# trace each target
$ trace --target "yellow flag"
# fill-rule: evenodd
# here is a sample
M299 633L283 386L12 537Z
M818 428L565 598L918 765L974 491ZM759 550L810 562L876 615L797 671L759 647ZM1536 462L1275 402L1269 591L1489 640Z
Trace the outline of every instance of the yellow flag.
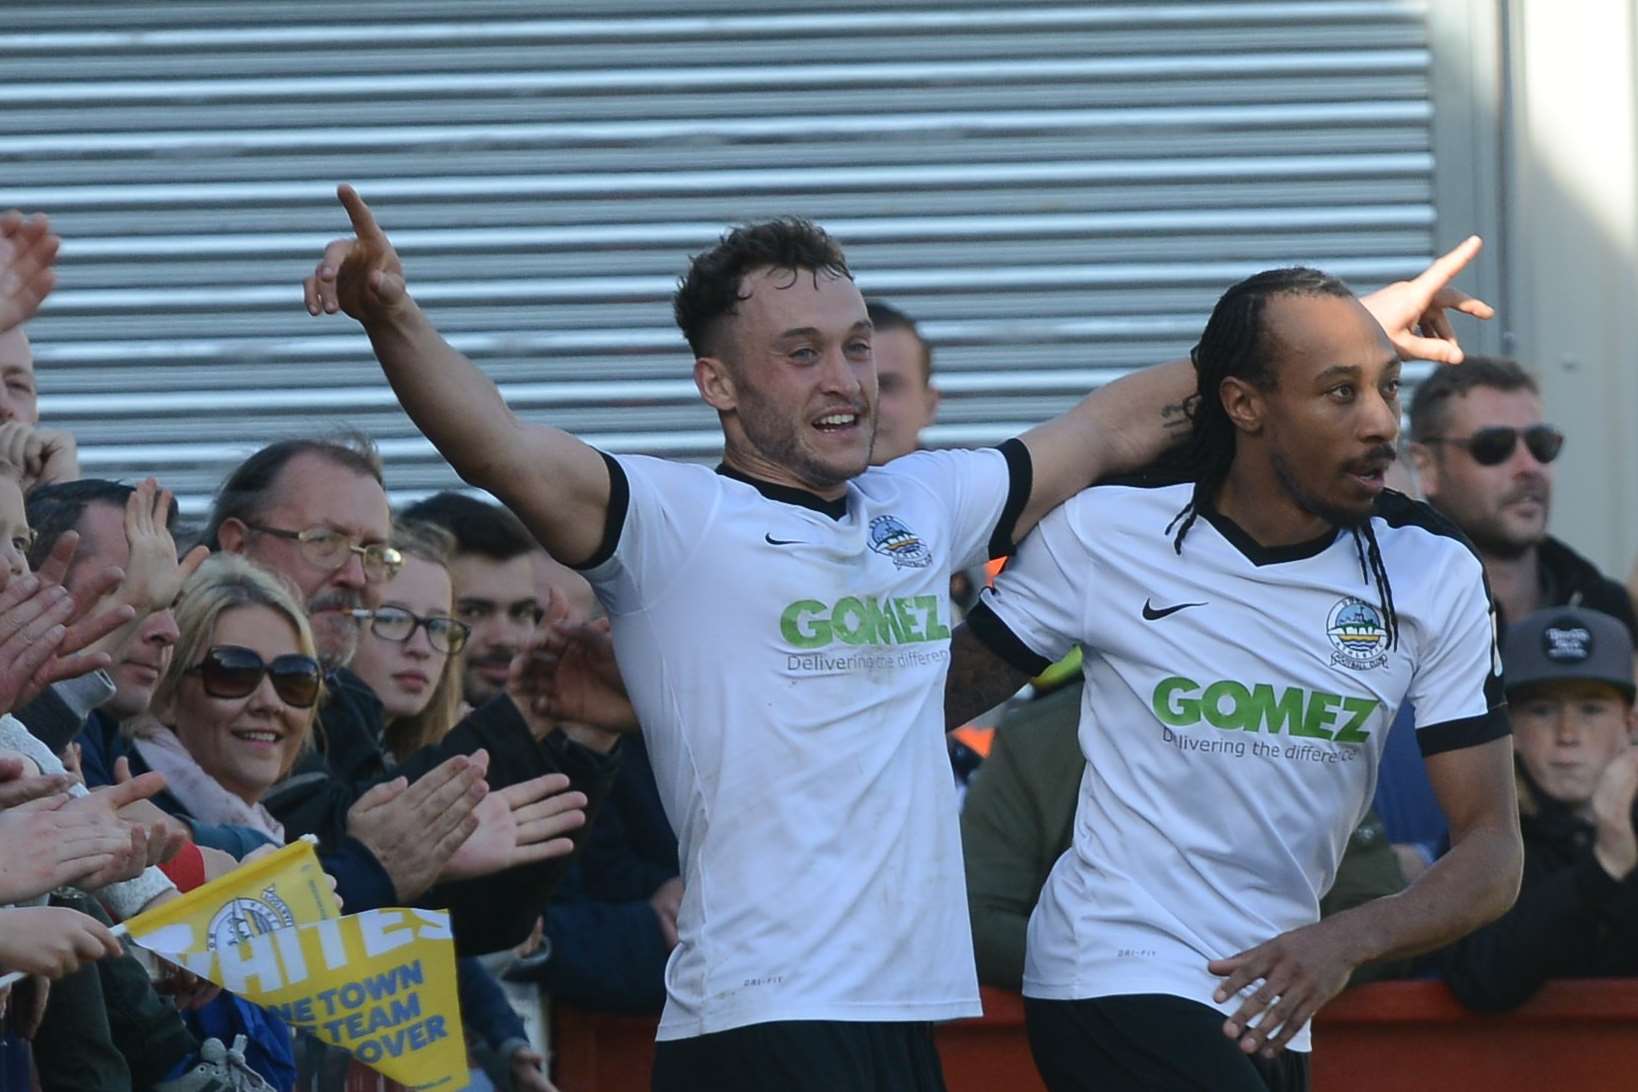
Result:
M466 1087L469 1079L465 1041L459 1010L453 942L447 912L418 909L381 909L279 930L242 944L195 952L167 954L196 974L276 1013L284 1020L352 1053L361 1062L409 1088L450 1090Z
M339 917L342 911L318 860L311 840L301 839L261 857L156 908L125 921L125 932L137 943L161 955L229 947L284 928Z

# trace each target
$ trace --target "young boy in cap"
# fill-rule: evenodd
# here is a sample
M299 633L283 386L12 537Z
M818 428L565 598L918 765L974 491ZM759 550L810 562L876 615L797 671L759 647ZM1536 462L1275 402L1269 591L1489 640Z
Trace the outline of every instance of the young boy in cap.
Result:
M1471 1008L1505 1010L1524 1002L1549 978L1633 976L1638 972L1638 838L1634 828L1634 798L1638 791L1638 750L1635 746L1633 646L1626 627L1614 617L1584 608L1562 607L1535 612L1508 628L1503 647L1504 674L1516 749L1525 862L1521 893L1510 911L1443 952L1443 973L1456 995Z

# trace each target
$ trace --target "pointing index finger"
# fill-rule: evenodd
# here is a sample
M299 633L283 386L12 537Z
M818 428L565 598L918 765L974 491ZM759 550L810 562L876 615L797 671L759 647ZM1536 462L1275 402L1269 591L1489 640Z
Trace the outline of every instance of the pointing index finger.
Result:
M343 183L337 189L338 197L346 210L356 235L361 239L385 240L385 235L377 223L372 212L353 186Z
M1437 259L1421 274L1415 279L1415 283L1428 289L1430 295L1455 278L1481 250L1483 243L1479 236L1471 235L1459 245Z

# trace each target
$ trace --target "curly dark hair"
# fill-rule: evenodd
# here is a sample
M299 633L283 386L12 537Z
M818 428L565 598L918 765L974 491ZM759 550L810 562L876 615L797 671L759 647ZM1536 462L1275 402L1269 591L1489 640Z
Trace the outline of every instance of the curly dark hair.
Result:
M722 318L735 313L739 303L748 297L741 293L741 282L747 274L760 269L790 270L793 276L804 272L853 278L840 247L822 228L803 218L787 217L733 228L711 249L693 257L673 296L674 317L696 358L711 355L718 347L714 341Z

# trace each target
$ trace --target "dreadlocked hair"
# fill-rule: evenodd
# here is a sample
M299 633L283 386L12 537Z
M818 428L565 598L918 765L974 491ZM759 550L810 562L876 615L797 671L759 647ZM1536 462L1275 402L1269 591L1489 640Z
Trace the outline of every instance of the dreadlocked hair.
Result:
M1189 354L1197 376L1197 394L1189 400L1190 436L1182 458L1186 477L1194 483L1190 500L1166 527L1166 534L1174 534L1174 549L1181 555L1185 536L1225 482L1236 450L1236 430L1223 405L1220 389L1225 378L1240 378L1267 392L1277 383L1267 349L1263 315L1268 299L1278 296L1315 297L1351 297L1351 291L1338 279L1313 268L1291 267L1260 272L1230 287L1217 302L1198 342ZM1365 584L1376 583L1390 648L1398 644L1398 623L1389 580L1369 518L1349 529L1354 538Z

